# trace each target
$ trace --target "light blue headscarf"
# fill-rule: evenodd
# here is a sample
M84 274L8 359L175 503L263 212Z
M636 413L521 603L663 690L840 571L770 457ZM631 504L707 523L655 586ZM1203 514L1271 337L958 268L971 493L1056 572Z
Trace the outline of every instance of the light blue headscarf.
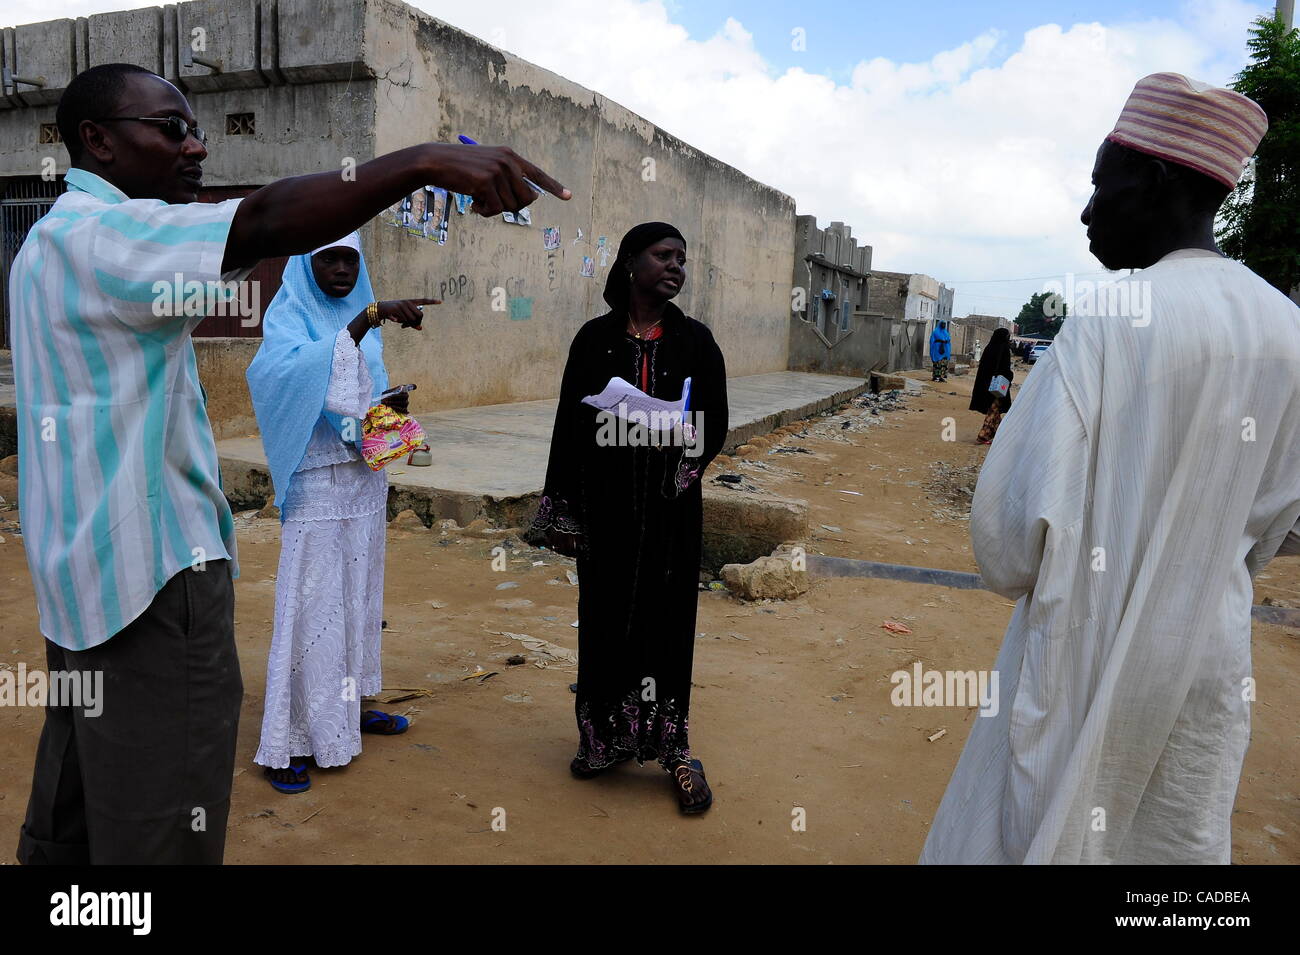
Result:
M292 476L302 460L316 424L322 414L343 435L343 416L323 411L337 334L374 299L365 260L361 255L357 283L347 297L332 297L319 288L312 271L310 253L291 257L284 270L282 285L263 315L263 341L247 371L246 376L275 491L275 506L281 506ZM380 329L369 330L360 343L362 354L374 383L373 404L389 385L383 362ZM360 420L351 429L359 449L361 438Z

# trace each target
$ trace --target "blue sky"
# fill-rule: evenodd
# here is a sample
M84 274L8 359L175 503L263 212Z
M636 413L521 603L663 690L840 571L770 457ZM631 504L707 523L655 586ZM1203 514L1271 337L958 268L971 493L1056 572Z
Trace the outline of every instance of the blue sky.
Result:
M672 19L687 29L694 39L703 40L720 30L729 16L740 20L753 37L755 50L779 73L793 66L847 83L853 67L861 60L877 57L921 63L940 51L952 49L992 28L1005 37L991 59L997 64L1012 52L1025 31L1047 23L1071 24L1097 21L1110 24L1148 20L1154 17L1178 17L1182 0L1146 0L1140 4L1123 0L1091 0L1087 2L882 2L878 0L804 0L797 2L770 0L666 0L665 5ZM807 52L793 52L791 32L796 26L806 29Z

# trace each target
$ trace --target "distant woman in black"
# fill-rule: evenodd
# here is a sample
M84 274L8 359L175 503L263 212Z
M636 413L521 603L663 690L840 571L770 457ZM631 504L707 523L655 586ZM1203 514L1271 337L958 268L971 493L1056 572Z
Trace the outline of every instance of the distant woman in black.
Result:
M988 345L982 354L976 375L969 409L986 415L976 439L977 444L989 444L993 439L1002 417L1011 404L1009 385L1007 395L1003 397L990 392L988 388L994 376L1003 376L1009 382L1014 378L1009 331L1005 328L998 328L993 334Z
M603 293L611 311L586 323L574 338L563 377L544 492L534 527L546 531L554 549L577 557L579 581L579 668L576 707L580 743L570 771L585 779L627 760L658 760L671 774L681 810L690 813L707 811L713 800L700 761L690 756L688 721L701 548L702 511L701 474L726 441L728 413L724 359L708 328L671 303L685 282L686 245L679 231L667 223L651 222L634 227L622 240ZM678 400L686 378L692 379L689 418L696 428L696 447L611 445L594 409L580 399L600 393L617 376L657 399Z

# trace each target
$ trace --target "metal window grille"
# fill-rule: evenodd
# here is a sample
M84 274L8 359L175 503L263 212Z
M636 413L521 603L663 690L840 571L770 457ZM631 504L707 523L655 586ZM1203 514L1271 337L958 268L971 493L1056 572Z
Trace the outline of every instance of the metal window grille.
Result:
M0 284L3 288L3 295L0 299L0 313L4 314L0 329L3 333L0 345L9 349L11 340L8 285L10 272L15 258L30 229L52 206L64 189L62 175L48 181L40 176L0 178Z
M255 113L244 113L226 114L226 135L255 135Z

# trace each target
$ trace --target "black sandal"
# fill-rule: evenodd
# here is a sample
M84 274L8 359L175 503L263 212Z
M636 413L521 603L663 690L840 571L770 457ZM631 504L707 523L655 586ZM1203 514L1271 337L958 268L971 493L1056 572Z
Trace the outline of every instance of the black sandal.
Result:
M684 814L696 814L706 812L713 804L713 796L706 779L701 762L696 758L679 763L671 771L678 790L679 807ZM688 797L694 792L695 786L692 776L698 776L707 796L704 801L697 803L691 802Z

